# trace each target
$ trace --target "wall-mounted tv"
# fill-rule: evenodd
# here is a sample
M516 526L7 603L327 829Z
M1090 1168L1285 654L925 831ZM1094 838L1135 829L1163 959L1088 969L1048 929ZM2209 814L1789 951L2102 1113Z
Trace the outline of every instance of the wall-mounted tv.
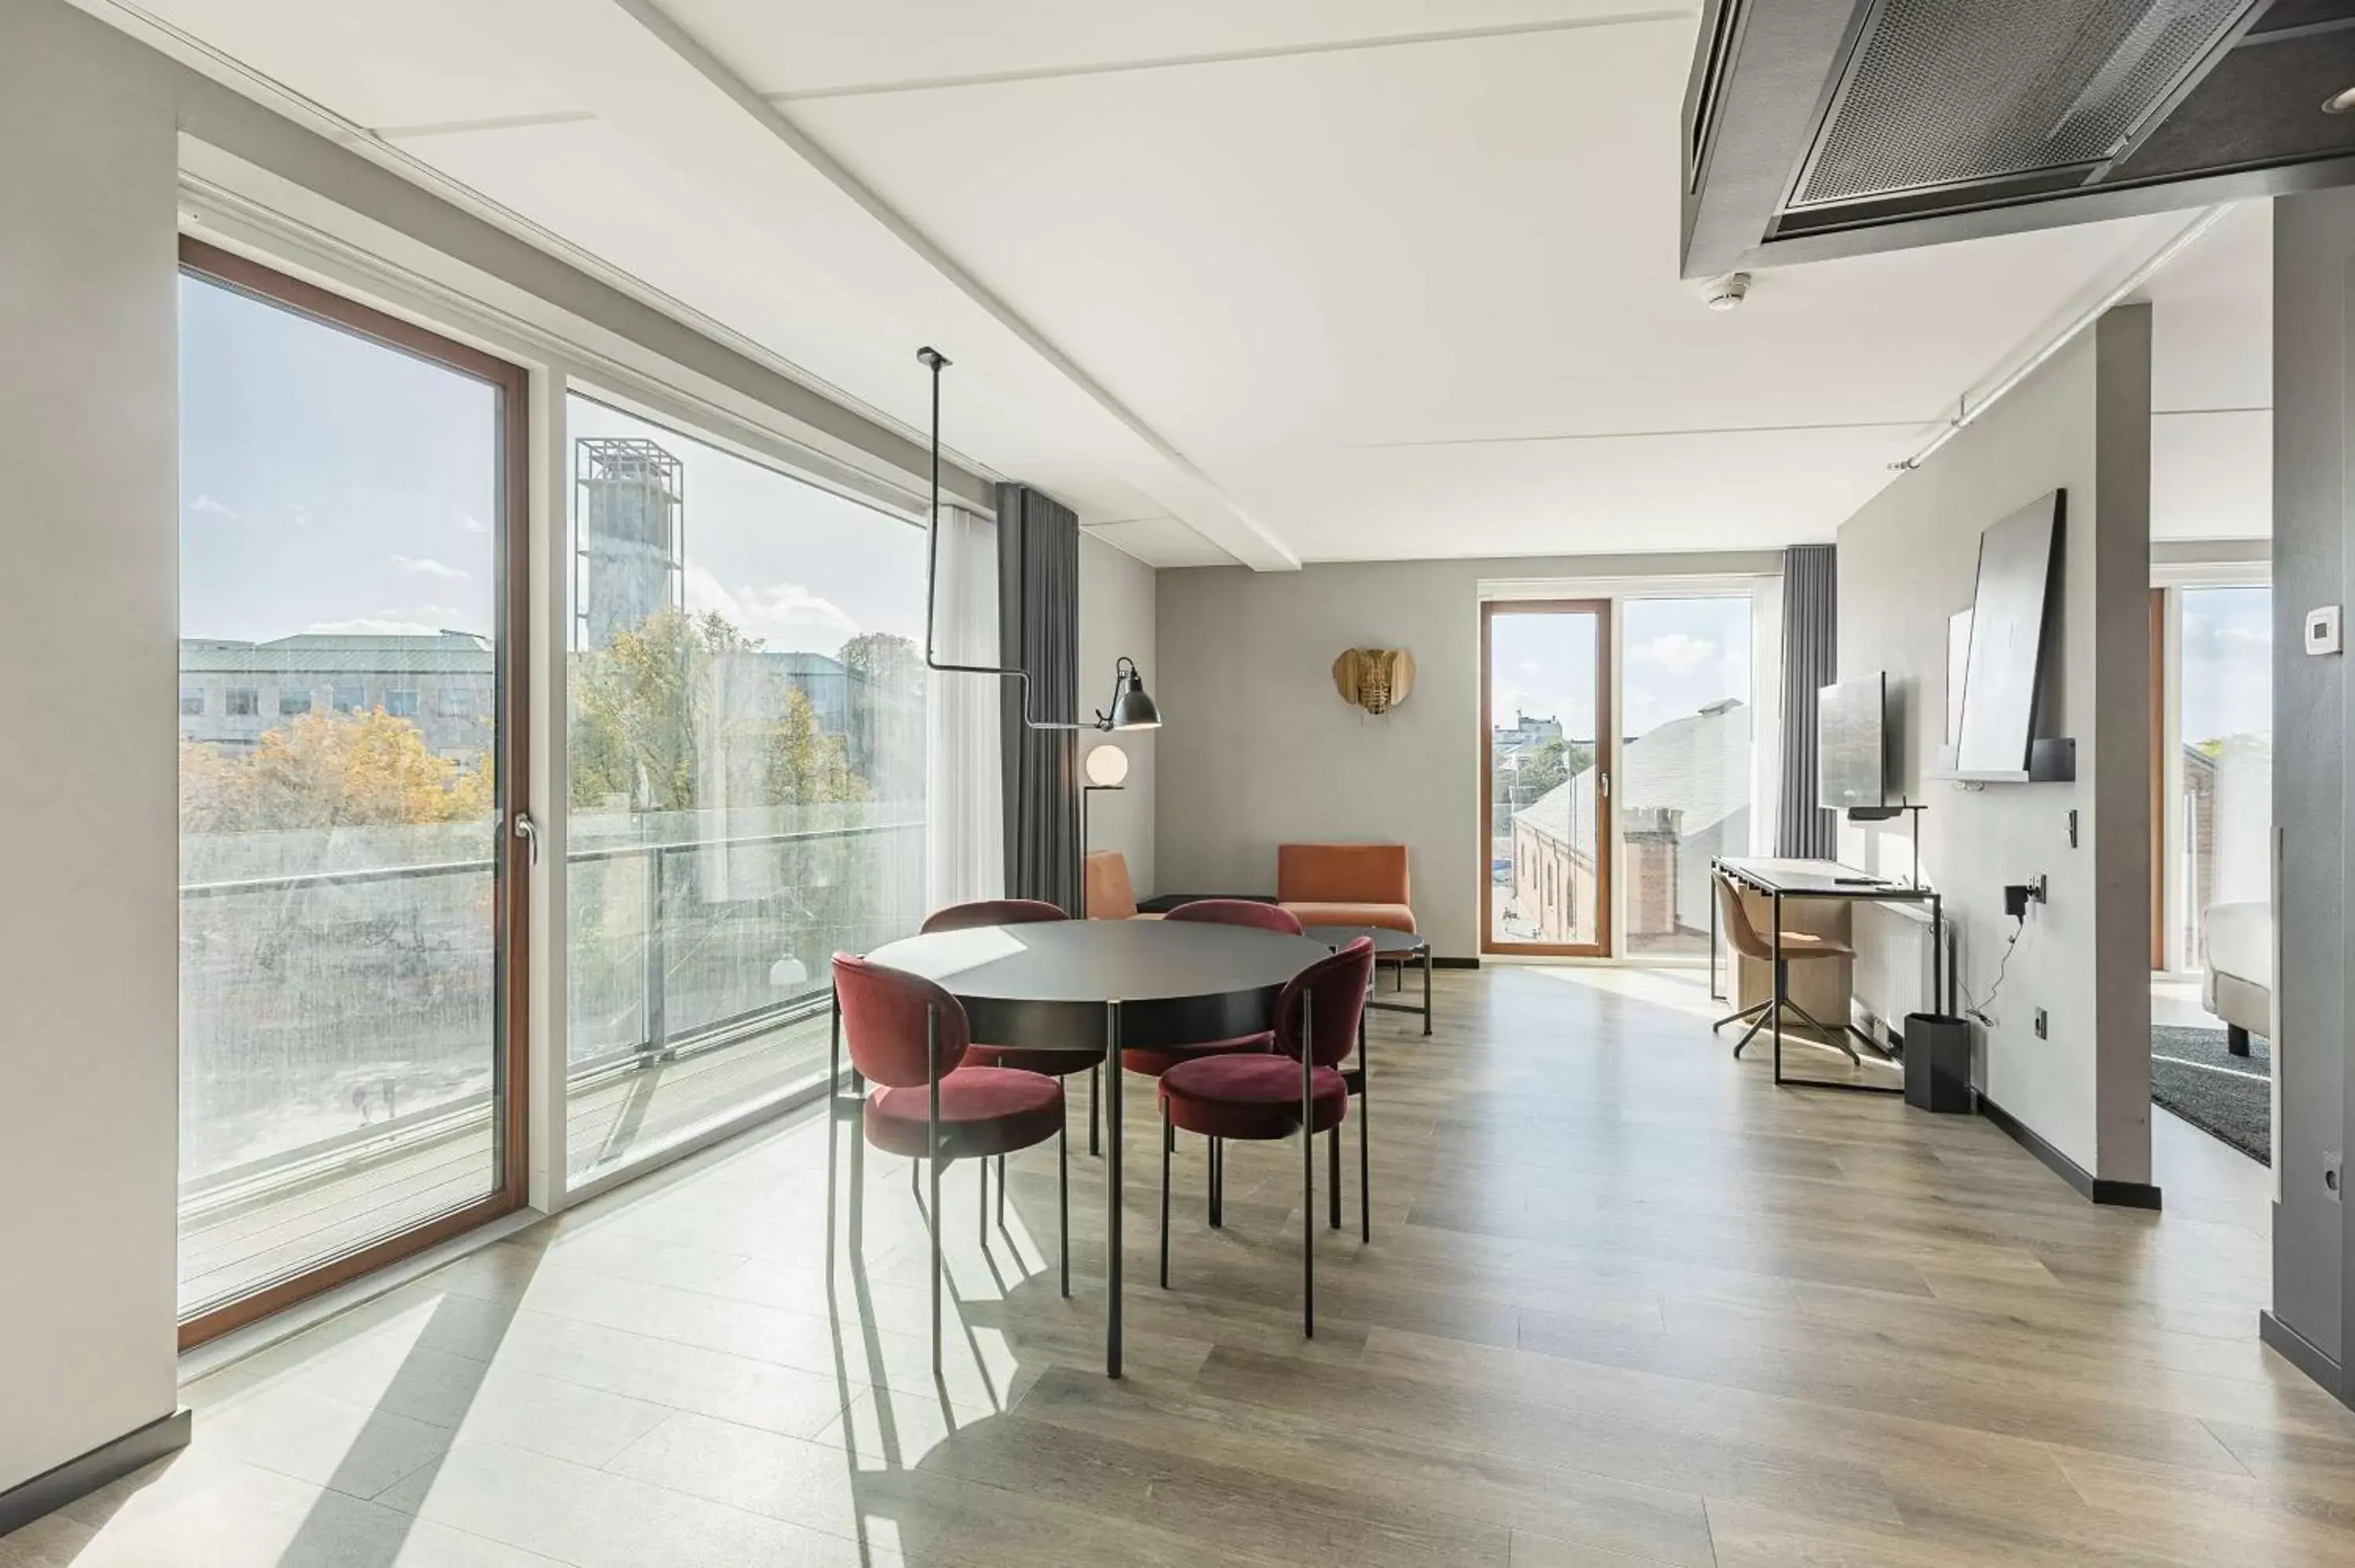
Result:
M2066 492L2055 490L1988 527L1982 534L1954 769L1961 779L2019 779L2029 777L2039 697L2044 688L2052 593L2059 574Z
M1820 688L1818 695L1818 806L1842 811L1856 808L1878 809L1885 805L1889 781L1885 673L1876 673Z

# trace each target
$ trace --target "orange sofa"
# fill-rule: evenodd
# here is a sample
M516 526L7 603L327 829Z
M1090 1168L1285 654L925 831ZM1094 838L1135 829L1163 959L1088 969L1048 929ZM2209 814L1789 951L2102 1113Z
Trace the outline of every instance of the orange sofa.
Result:
M1412 933L1417 928L1411 906L1407 847L1401 844L1361 843L1286 843L1278 846L1277 900L1305 925L1380 927Z

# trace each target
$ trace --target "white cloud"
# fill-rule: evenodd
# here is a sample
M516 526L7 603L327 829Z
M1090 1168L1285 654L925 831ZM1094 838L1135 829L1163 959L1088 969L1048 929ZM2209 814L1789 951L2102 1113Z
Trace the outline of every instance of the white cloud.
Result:
M1636 662L1656 665L1678 674L1689 674L1698 670L1713 659L1721 657L1722 652L1717 644L1679 632L1669 632L1648 641L1633 651L1630 658Z
M304 629L306 633L321 635L433 635L437 629L432 625L410 620L368 617L358 617L340 620L314 622Z
M483 535L488 532L487 525L480 519L469 513L461 513L458 517L459 524L464 531L472 535Z
M371 615L313 623L304 629L306 633L325 635L436 635L442 629L464 626L468 613L455 607L438 604L424 604L383 609Z
M414 557L396 553L389 557L391 564L400 570L418 575L432 577L442 580L464 580L470 575L465 571L429 557Z
M833 602L794 582L783 581L764 586L741 585L731 590L703 567L689 565L685 575L686 608L694 614L716 613L775 651L832 652L862 630L856 620Z
M187 504L186 510L192 514L219 517L230 520L237 520L242 515L233 508L207 493L200 493Z

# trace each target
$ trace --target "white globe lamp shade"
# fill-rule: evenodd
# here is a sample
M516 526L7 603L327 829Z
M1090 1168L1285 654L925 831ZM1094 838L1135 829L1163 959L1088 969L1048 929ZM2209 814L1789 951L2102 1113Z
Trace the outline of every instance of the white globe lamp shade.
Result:
M1097 747L1089 753L1084 766L1089 783L1099 788L1118 788L1124 782L1128 770L1128 760L1124 750L1116 745L1106 744Z

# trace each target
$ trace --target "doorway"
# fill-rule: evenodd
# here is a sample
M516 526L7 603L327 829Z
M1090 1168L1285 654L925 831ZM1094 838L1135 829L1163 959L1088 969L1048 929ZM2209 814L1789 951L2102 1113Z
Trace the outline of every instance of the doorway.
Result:
M1611 953L1612 798L1612 603L1596 599L1488 602L1482 605L1482 735L1483 953L1607 958Z

